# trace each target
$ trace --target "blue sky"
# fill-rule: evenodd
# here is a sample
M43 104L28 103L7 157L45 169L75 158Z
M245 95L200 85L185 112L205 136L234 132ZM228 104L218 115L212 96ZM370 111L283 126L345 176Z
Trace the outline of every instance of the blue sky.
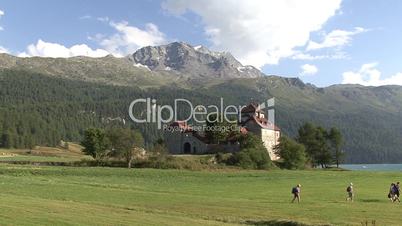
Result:
M293 77L299 77L304 81L320 86L328 86L333 84L348 83L379 86L393 84L402 85L402 66L400 62L402 54L402 13L402 1L394 0L371 1L359 0L300 0L296 1L252 0L247 1L233 0L195 0L191 1L177 0L111 1L90 1L80 0L62 1L58 0L14 1L0 1L0 51L25 57L33 56L66 57L78 55L86 55L98 57L111 53L117 56L123 56L143 46L164 44L174 41L181 41L196 45L203 45L217 51L229 51L243 63L253 65L259 68L265 73Z

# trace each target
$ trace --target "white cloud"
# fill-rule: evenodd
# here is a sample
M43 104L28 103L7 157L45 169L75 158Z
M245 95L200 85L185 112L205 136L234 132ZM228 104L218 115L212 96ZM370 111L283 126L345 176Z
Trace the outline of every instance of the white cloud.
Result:
M133 26L129 26L127 22L123 21L118 23L110 22L110 26L114 28L118 32L110 36L106 37L104 35L98 34L94 37L89 38L98 41L99 45L101 46L109 52L117 56L123 56L134 52L138 49L145 46L151 46L164 44L166 43L165 34L161 32L155 24L149 23L145 24L145 29L141 29L137 27Z
M377 69L378 63L369 63L367 64L363 64L359 70L357 71L348 71L343 73L343 79L342 83L345 84L358 84L366 86L372 86L395 85L402 85L402 73L398 73L387 78L381 78L381 72Z
M81 20L92 19L92 16L88 15L85 15L78 18Z
M294 48L304 46L308 41L310 36L310 32L320 30L324 23L331 17L335 15L336 11L340 8L341 0L303 0L286 1L268 0L252 0L242 1L222 0L218 1L214 0L197 1L177 0L167 0L161 5L167 10L176 15L183 15L187 11L191 11L199 15L202 19L205 33L213 45L212 47L218 50L228 51L234 54L243 63L261 67L266 64L277 64L280 59L291 56Z
M5 14L3 10L0 10L0 19L3 15L4 17L4 13ZM3 31L4 29L1 25L0 27L0 31Z
M147 23L144 30L128 25L128 23L123 21L119 23L109 22L108 24L118 32L109 36L98 34L92 37L88 37L88 39L96 41L104 49L92 49L85 44L74 45L70 47L67 47L61 44L48 42L39 39L36 44L31 44L27 47L26 51L18 54L18 56L23 57L39 56L44 57L60 57L65 58L77 56L99 57L103 57L110 54L120 57L133 52L139 48L150 45L158 45L166 43L165 36L162 32L159 31L157 26L151 23ZM108 22L110 18L105 17L101 18L96 19L103 22Z
M109 54L108 52L102 49L97 49L93 50L85 44L75 45L69 48L57 43L53 43L47 42L40 40L38 40L36 44L30 44L27 48L26 52L18 54L18 56L23 57L37 56L46 57L60 57L65 58L77 56L102 57Z
M318 68L314 65L309 64L305 64L301 66L302 72L300 74L301 76L312 75L316 74L318 72Z
M109 22L110 18L109 20L109 17L98 17L97 20L101 22Z
M0 53L9 53L9 50L2 46L0 46Z
M309 42L306 49L308 51L334 47L342 47L349 44L352 40L352 36L368 31L369 30L359 27L355 27L355 29L351 31L341 30L334 30L329 33L325 35L323 41L320 43L312 41L309 41Z
M336 51L332 54L316 55L312 55L308 53L304 53L300 51L295 51L293 55L292 54L291 59L298 60L312 60L331 59L347 59L350 57L344 52L340 51Z

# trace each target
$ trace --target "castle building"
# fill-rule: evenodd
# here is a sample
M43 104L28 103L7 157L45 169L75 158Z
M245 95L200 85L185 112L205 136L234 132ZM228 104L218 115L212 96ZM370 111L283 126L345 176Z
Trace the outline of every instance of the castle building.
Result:
M272 161L273 160L277 160L280 158L274 153L274 148L279 142L280 134L280 130L278 127L268 120L263 110L261 110L259 105L251 103L251 104L242 109L241 114L241 118L240 125L245 128L250 132L260 137Z
M168 149L171 154L204 154L220 152L236 152L240 150L240 144L236 141L229 141L223 144L215 144L210 142L202 133L193 130L193 128L183 121L175 121L169 125L169 126L164 132L165 141ZM241 110L241 119L239 123L241 133L245 134L249 132L254 134L260 137L272 161L280 159L274 152L274 147L279 143L280 129L265 117L265 113L261 110L259 105L252 103Z

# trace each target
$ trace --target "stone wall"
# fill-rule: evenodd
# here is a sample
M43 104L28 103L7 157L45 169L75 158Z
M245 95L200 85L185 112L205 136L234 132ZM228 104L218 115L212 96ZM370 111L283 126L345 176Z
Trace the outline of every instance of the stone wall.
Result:
M274 147L279 143L280 131L271 130L267 129L261 129L261 138L263 142L263 143L267 150L272 161L273 160L277 160L280 158L274 152Z
M208 145L203 142L197 138L193 136L191 132L184 132L176 131L172 132L168 131L165 131L164 135L166 142L167 147L170 153L173 154L204 154L208 152Z

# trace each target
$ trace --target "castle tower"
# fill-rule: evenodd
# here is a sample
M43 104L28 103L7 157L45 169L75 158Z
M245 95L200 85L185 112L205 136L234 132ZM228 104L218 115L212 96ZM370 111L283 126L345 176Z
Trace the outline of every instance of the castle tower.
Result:
M259 105L254 103L252 103L242 109L241 114L241 120L240 124L248 130L261 138L266 149L272 161L273 160L277 160L280 158L276 155L274 151L274 147L279 143L280 133L280 129L266 118L265 112L261 109Z

